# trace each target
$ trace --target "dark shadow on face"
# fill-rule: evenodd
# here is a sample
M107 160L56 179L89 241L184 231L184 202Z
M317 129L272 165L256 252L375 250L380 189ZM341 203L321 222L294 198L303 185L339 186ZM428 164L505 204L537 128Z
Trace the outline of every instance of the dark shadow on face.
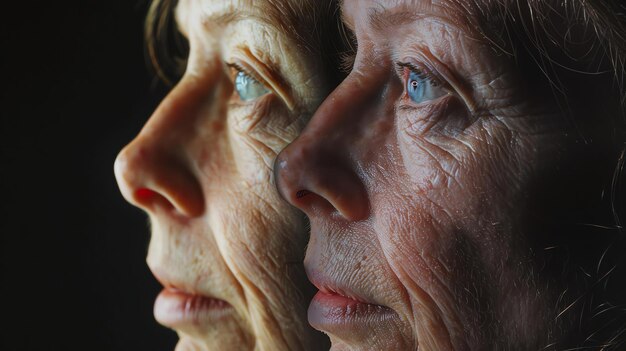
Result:
M589 43L585 38L566 50L537 43L527 30L529 7L512 17L472 17L451 3L344 1L346 24L356 32L358 50L352 72L321 106L301 136L280 154L274 168L281 196L310 216L312 231L305 264L309 277L319 290L309 309L309 321L330 335L334 348L402 350L412 348L469 350L494 348L549 349L597 345L619 332L623 286L613 267L623 266L623 242L613 214L611 196L614 167L622 146L614 127L622 112L611 74L586 74L580 72L598 65L592 54L590 60L571 58ZM546 41L580 33L556 15L550 32L544 33ZM504 49L477 30L483 22L507 36ZM546 24L554 13L545 12Z

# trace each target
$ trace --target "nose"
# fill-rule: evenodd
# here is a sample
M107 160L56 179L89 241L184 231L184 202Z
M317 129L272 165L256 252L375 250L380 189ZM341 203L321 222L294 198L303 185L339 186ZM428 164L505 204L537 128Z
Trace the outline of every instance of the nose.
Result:
M201 188L185 161L180 159L172 149L162 149L156 140L144 137L138 137L121 151L115 162L114 168L118 185L125 199L132 204L148 212L155 212L159 209L166 210L175 210L178 214L188 217L195 217L201 215L204 208Z
M278 155L274 165L274 169L277 188L283 198L306 213L309 217L324 214L328 215L337 214L346 220L355 221L366 219L370 213L367 189L363 181L364 175L360 166L365 146L364 140L367 136L363 132L368 100L374 92L362 89L368 82L355 82L358 78L348 77L321 105L301 135Z
M172 211L177 214L188 218L200 216L204 211L204 199L201 184L195 173L194 159L189 146L195 137L195 127L199 115L203 115L200 110L206 103L206 93L201 87L206 85L184 78L162 102L136 138L119 153L114 164L114 171L120 190L127 201L149 213L153 213L159 210Z

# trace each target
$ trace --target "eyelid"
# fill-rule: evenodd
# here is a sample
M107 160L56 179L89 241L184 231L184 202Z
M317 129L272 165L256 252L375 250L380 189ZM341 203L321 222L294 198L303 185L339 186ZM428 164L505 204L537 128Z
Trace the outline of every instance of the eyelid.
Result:
M250 70L246 67L236 62L232 63L227 63L226 65L233 70L237 71L238 72L242 72L256 80L260 83L267 87L267 84L261 79L251 70ZM234 77L237 75L231 73L231 78L234 82ZM268 87L269 90L272 87Z
M456 96L462 100L470 113L474 114L477 110L477 106L472 98L462 87L460 83L448 69L442 64L433 59L433 60L423 59L420 63L421 68L415 64L411 63L409 59L397 62L398 72L399 76L403 78L402 71L405 67L418 74L421 72L427 78L435 80L438 83L451 94Z
M445 90L448 95L453 94L452 90L445 83L445 81L440 78L429 70L425 68L421 68L414 64L409 62L398 61L396 64L397 75L398 75L403 83L404 91L404 96L408 98L407 95L408 94L406 85L407 85L410 73L416 74L418 78L435 85L439 88Z
M283 100L289 109L293 111L295 108L295 102L289 93L289 89L282 84L280 77L277 73L254 56L249 49L243 49L245 58L241 58L240 56L236 56L233 61L229 65L240 68L245 73L249 75L268 88L273 93L277 95ZM247 61L252 61L254 64L247 64ZM252 69L253 66L256 69Z
M405 68L416 74L419 78L424 79L434 80L438 82L439 79L429 72L424 69L419 68L415 65L409 62L403 62L399 61L396 63L399 74L399 76L404 77L404 72L403 72Z

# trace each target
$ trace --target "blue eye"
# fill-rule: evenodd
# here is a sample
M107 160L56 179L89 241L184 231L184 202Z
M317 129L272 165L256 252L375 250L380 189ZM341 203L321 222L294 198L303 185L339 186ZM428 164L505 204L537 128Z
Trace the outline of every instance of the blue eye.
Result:
M433 80L427 77L420 73L414 71L410 71L409 76L407 80L407 85L406 90L408 95L414 103L419 103L434 99L442 95L438 86Z
M234 84L237 92L239 96L242 101L250 101L258 98L270 92L265 86L254 78L242 71L239 71L236 76Z
M438 81L429 75L424 73L414 65L407 63L398 63L399 67L405 70L406 78L406 92L408 96L414 103L418 104L438 98L447 94L447 90L442 87L438 82Z

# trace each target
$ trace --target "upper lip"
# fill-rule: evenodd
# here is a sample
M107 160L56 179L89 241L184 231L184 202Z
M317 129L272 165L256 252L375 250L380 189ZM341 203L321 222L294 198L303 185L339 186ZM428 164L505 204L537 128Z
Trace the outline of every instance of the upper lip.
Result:
M215 297L199 291L197 284L192 284L182 279L178 278L171 273L163 269L155 267L150 267L153 274L157 280L165 289L169 289L178 291L187 294L219 299L219 297Z
M348 286L342 279L334 279L324 272L305 267L307 276L313 285L322 293L346 297L361 303L377 305L382 305L376 302L375 299L369 296L366 291L362 290L357 287Z

